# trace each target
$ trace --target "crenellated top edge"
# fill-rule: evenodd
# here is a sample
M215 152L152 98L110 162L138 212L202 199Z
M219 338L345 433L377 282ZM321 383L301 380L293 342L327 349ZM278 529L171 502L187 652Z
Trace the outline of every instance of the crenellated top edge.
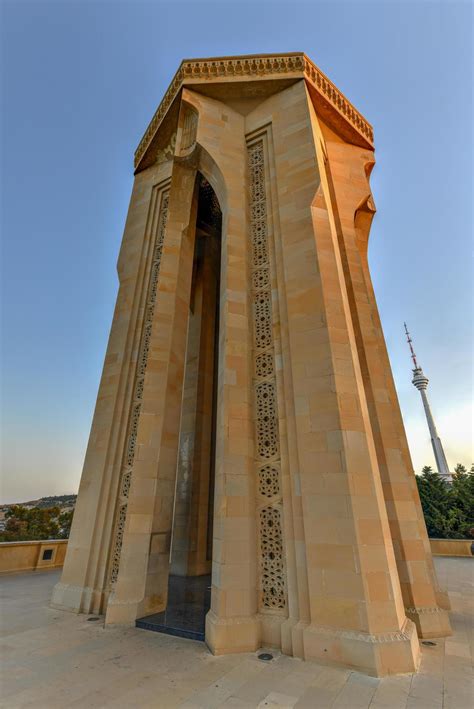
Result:
M306 79L329 107L337 112L364 141L368 146L373 147L373 131L372 126L320 69L302 51L282 54L267 54L217 57L198 59L186 59L182 61L142 138L135 153L135 168L138 168L172 102L182 87L188 82L222 81L223 79L252 80L279 78L284 77Z

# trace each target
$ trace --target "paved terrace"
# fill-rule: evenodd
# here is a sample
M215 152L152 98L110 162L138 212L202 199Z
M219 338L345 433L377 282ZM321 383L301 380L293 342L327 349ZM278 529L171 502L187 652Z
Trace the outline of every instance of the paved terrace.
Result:
M275 660L265 663L254 654L213 657L203 643L180 639L134 628L104 630L100 622L90 622L84 617L49 609L48 604L52 588L59 575L57 571L17 574L1 578L4 597L2 619L2 706L43 708L84 707L160 708L181 707L188 709L222 707L259 708L294 707L300 709L334 708L345 709L403 709L470 709L474 706L472 690L473 559L451 558L436 558L440 583L448 589L453 607L451 617L454 633L453 637L438 641L435 647L424 646L419 674L376 679L351 671L304 662L275 653Z

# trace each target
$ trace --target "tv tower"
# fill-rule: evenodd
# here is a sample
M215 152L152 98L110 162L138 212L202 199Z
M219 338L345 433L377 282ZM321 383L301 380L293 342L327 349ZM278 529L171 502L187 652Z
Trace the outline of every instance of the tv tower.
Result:
M451 475L444 452L442 444L437 431L426 393L429 380L423 372L421 367L418 365L412 342L406 323L404 323L405 330L414 366L412 383L420 392L430 433L432 446L437 467L439 474L447 479L451 480Z

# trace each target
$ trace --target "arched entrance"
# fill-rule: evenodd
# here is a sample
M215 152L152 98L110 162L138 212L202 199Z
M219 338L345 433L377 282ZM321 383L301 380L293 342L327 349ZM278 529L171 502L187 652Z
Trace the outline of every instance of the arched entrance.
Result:
M194 253L188 319L186 352L179 438L179 445L171 537L167 602L165 610L138 620L136 626L144 628L204 641L206 614L210 607L214 491L215 475L217 390L222 213L216 194L207 180L199 172L196 178L195 199L197 203Z

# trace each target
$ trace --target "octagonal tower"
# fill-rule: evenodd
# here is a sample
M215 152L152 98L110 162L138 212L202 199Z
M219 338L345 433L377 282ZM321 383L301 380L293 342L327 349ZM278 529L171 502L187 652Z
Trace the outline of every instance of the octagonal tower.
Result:
M265 644L301 658L344 665L377 675L414 671L419 658L418 638L450 634L446 598L437 588L432 559L367 262L368 235L375 209L368 180L374 161L372 127L305 54L295 53L184 60L136 150L134 185L118 265L120 285L65 566L53 598L54 607L104 614L106 624L139 624L164 630L190 617L187 637L203 637L214 653L253 651Z

